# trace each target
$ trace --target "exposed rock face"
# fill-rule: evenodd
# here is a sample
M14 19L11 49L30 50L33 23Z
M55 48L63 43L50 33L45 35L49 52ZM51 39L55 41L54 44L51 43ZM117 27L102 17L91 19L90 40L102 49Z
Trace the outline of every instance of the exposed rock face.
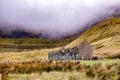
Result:
M65 49L64 47L61 49L57 51L55 51L49 52L48 56L48 60L75 60L88 59L86 60L91 59L92 59L93 55L92 57L93 53L93 51L92 47L88 41L86 39L85 41L78 45L72 48L69 48Z

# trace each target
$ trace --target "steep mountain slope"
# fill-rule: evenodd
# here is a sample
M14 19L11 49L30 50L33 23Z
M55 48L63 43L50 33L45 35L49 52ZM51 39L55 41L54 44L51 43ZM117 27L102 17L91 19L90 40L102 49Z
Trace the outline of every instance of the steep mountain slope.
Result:
M120 54L120 17L113 17L115 18L111 17L113 18L108 19L97 24L87 30L78 37L80 38L78 38L66 46L67 47L72 47L78 44L84 40L88 40L93 46L94 50L94 54L97 55L101 55L105 54L103 55L114 54Z

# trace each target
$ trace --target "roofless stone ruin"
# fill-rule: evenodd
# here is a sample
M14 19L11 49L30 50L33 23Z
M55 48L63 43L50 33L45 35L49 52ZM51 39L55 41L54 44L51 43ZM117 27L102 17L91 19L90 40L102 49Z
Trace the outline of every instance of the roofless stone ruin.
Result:
M89 42L86 40L84 41L80 44L79 44L76 46L72 48L68 48L66 49L63 47L60 49L56 51L49 52L48 56L48 60L91 60L93 57L93 49Z

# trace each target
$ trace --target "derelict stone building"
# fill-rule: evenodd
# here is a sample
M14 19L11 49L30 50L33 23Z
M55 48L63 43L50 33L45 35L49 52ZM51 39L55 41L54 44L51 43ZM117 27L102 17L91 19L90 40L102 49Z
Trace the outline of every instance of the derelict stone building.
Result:
M68 49L63 48L58 50L59 51L55 51L49 52L48 56L48 60L81 60L88 59L86 60L91 59L92 59L93 55L92 57L93 53L93 51L92 47L88 41L86 40L84 41L80 44L72 48L66 48Z

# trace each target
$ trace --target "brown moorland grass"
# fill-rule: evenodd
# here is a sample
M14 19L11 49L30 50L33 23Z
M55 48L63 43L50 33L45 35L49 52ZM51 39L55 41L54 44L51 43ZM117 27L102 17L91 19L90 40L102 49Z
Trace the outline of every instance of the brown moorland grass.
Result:
M114 17L112 18L111 18L107 20L105 20L96 24L97 25L94 25L81 34L78 38L67 45L66 47L71 47L75 46L83 41L87 39L90 43L93 43L100 40L105 39L116 36L119 36L120 34L120 17Z
M120 78L120 60L116 60L116 62L112 62L108 64L107 61L104 63L98 61L98 63L93 63L92 65L88 64L85 64L85 62L79 61L51 61L39 60L41 61L36 61L20 62L8 62L0 63L0 73L1 73L3 78L5 79L10 74L28 74L37 73L42 74L44 72L51 72L55 71L60 72L72 72L76 71L81 72L85 72L86 76L93 79L96 78L99 80L108 80L110 79L115 80Z

